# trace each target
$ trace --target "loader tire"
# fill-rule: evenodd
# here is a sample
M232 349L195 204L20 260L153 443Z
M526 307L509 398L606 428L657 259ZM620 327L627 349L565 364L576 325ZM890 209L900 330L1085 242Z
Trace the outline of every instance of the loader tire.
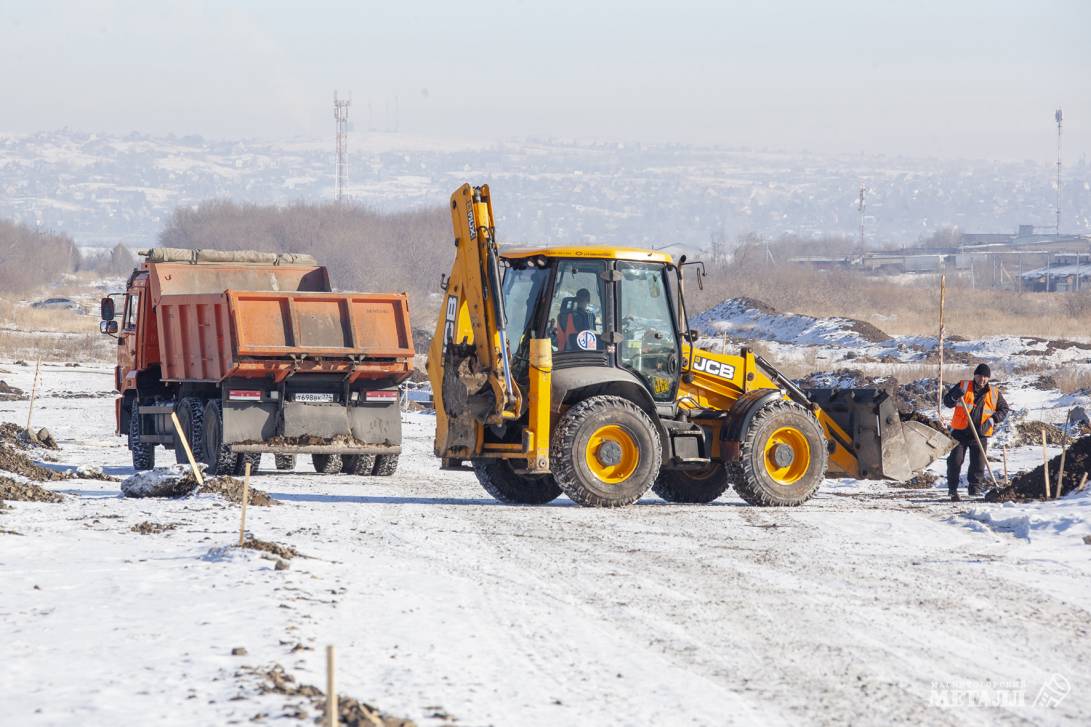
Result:
M399 460L399 454L386 454L376 456L373 472L374 476L391 476L397 471Z
M473 463L474 472L480 484L489 494L502 503L511 504L537 505L548 503L561 495L562 491L551 475L523 475L515 472L506 460L478 460Z
M649 416L634 402L618 396L600 395L583 400L567 410L557 423L550 450L550 463L554 478L563 492L580 505L594 507L616 507L630 505L646 493L659 473L662 457L660 436Z
M203 433L203 418L204 406L199 399L191 397L183 397L175 406L176 415L182 430L190 447L195 461L202 462ZM177 464L189 464L185 449L176 431L174 435L174 450Z
M242 465L244 455L234 453L229 446L223 442L223 421L222 402L218 399L212 399L205 406L203 416L203 431L202 460L206 465L206 474L211 476L236 474Z
M294 469L296 462L296 455L292 454L275 454L274 456L275 466L277 470L282 471Z
M130 416L130 422L128 438L128 445L131 451L134 472L153 469L155 465L155 445L151 443L140 442L139 438L141 434L141 416L138 412L138 403L135 399L132 404L132 412Z
M311 457L313 467L319 474L337 474L341 472L342 468L342 456L338 454L325 454L313 453Z
M362 476L371 476L375 467L375 455L371 454L360 454L358 455L346 455L342 456L342 467L341 471L347 474Z
M740 444L741 457L734 472L728 474L739 496L749 504L760 506L797 506L811 498L825 478L828 460L828 452L823 432L812 414L797 404L783 400L773 402L761 408L753 419Z
M730 484L725 466L718 462L703 470L694 471L686 470L662 470L652 486L652 491L667 502L678 503L703 504L712 502L721 496L728 488Z

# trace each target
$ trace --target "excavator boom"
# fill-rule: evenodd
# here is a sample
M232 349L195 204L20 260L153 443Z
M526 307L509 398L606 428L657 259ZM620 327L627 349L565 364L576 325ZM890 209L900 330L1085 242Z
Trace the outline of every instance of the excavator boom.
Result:
M456 253L450 276L444 283L445 298L429 353L428 370L436 402L437 422L436 455L447 458L469 456L480 447L480 423L499 424L519 417L523 408L521 392L513 381L506 329L505 309L501 284L500 264L488 186L474 187L464 183L450 198Z

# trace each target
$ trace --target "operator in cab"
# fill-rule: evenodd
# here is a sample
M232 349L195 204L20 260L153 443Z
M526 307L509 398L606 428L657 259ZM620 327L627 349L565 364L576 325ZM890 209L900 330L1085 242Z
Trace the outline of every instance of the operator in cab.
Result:
M951 434L957 444L947 458L947 473L949 494L952 501L959 501L959 489L961 470L968 449L970 454L967 478L967 494L972 497L978 495L980 486L984 483L988 438L993 435L996 427L1008 416L1009 406L996 384L990 384L991 370L987 364L981 363L974 369L973 379L961 381L950 388L943 396L943 406L955 408L950 425Z

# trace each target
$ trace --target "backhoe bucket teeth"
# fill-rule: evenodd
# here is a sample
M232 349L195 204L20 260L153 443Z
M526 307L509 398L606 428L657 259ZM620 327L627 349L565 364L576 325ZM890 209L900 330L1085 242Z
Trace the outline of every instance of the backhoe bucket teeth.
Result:
M852 439L852 451L858 462L860 479L906 480L947 454L956 443L945 434L917 421L903 421L889 393L878 389L810 389L805 391L808 398L823 409Z

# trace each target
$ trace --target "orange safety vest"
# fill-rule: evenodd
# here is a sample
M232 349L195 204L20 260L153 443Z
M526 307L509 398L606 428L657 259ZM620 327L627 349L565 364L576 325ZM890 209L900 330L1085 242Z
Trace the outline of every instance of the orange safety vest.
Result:
M999 395L997 386L989 383L982 408L980 424L984 422L995 413ZM951 423L952 429L959 430L968 428L969 419L965 410L961 404L955 407ZM975 403L972 380L963 380L960 384L963 391L962 402L972 411ZM993 423L990 422L986 431L981 433L986 437L992 436L994 429Z

